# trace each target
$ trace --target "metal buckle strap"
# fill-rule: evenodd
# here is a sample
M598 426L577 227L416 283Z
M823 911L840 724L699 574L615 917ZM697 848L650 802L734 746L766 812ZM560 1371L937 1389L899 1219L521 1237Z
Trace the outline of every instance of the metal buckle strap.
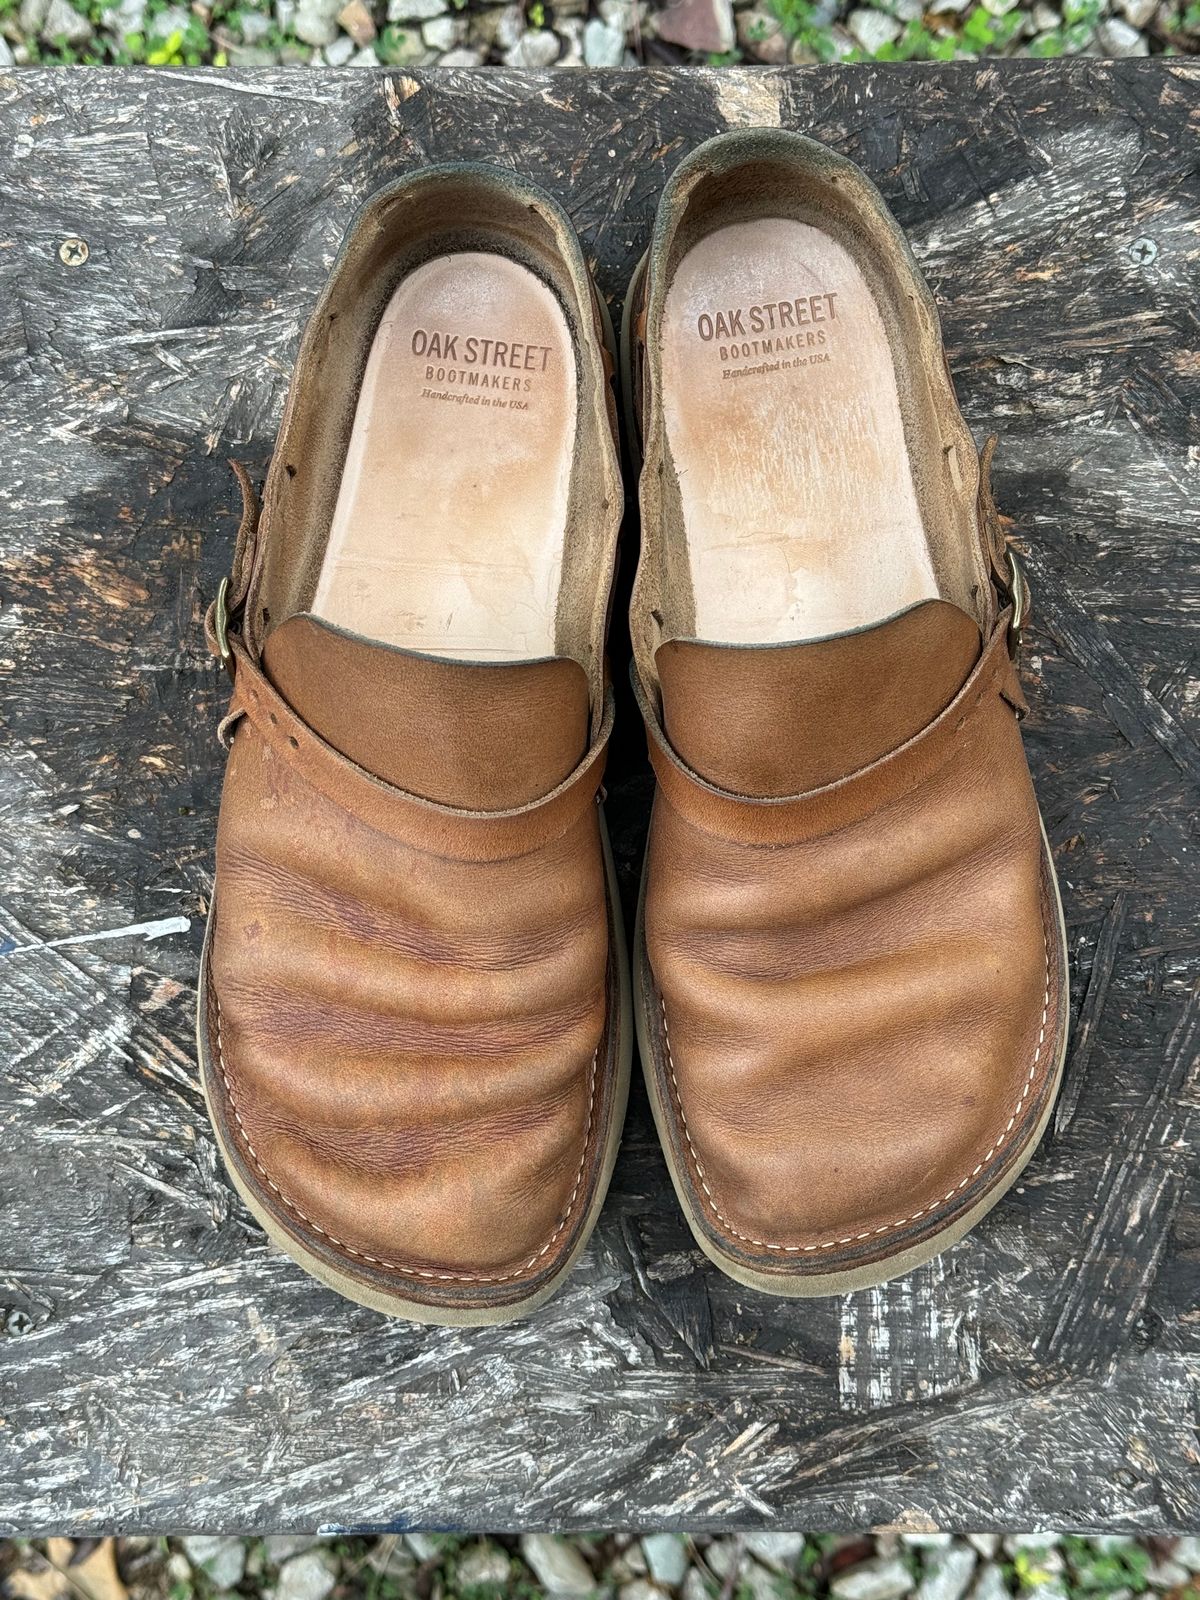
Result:
M231 573L222 579L205 619L206 635L211 649L218 657L232 681L236 667L229 636L240 620L251 585L257 552L257 534L260 509L258 497L246 469L238 462L231 460L229 464L237 479L242 497L242 514L236 538Z
M1004 548L1009 570L1008 592L1004 597L1012 609L1008 629L1008 645L1010 657L1015 660L1020 650L1024 629L1030 610L1031 592L1024 566L1013 544L1009 541Z
M1006 530L1007 519L1002 518L995 503L991 487L991 468L997 444L997 437L991 434L986 441L980 455L979 508L990 558L990 564L994 585L1001 599L1001 611L1006 605L1012 608L1008 637L1009 654L1015 660L1021 644L1023 631L1030 613L1032 594L1023 563Z

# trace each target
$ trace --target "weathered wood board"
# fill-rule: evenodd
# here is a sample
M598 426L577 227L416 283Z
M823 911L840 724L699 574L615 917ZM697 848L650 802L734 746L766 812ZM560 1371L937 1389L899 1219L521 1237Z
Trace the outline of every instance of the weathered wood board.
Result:
M1200 997L1200 63L1157 62L580 74L32 71L0 76L0 812L0 1531L299 1529L326 1526L920 1527L1175 1530L1200 1526L1196 1405L1200 1388ZM813 132L866 166L893 205L938 293L960 396L977 435L1000 434L996 492L1026 541L1037 609L1025 669L1034 709L1027 740L1065 895L1077 1022L1057 1121L1021 1184L970 1239L903 1282L841 1300L783 1303L737 1288L703 1262L679 1217L639 1089L603 1224L565 1293L512 1329L423 1331L344 1304L269 1249L219 1171L193 1067L192 1008L223 760L214 735L227 684L204 650L199 619L229 558L238 498L224 458L266 465L299 333L354 207L375 186L430 159L479 156L522 169L565 202L614 302L642 249L665 174L702 137L743 122L778 122ZM609 781L624 888L633 888L650 783L629 699Z

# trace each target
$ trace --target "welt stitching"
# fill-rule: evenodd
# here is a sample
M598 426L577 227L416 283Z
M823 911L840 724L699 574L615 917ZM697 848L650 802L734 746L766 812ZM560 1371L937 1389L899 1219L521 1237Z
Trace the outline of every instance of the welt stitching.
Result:
M1009 1136L1031 1091L1045 1042L1051 983L1049 944L1043 919L1043 937L1045 957L1045 991L1035 1054L1018 1102L1004 1128L983 1157L970 1172L942 1196L911 1214L875 1228L814 1244L790 1245L755 1238L740 1231L722 1212L705 1176L703 1167L689 1131L671 1049L665 1002L660 994L660 1007L673 1094L695 1174L715 1216L734 1237L754 1246L781 1253L812 1253L858 1242L885 1234L918 1220L947 1202L974 1180Z
M548 1253L569 1223L582 1186L594 1112L599 1044L593 1055L589 1075L589 1103L579 1167L567 1207L555 1231L538 1252L511 1272L496 1275L455 1272L435 1272L377 1257L357 1249L324 1228L304 1212L271 1178L257 1155L241 1117L226 1065L223 1049L220 999L214 988L217 1028L217 1052L222 1076L241 1136L258 1172L288 1210L332 1244L370 1265L425 1279L482 1283L503 1283L522 1276Z

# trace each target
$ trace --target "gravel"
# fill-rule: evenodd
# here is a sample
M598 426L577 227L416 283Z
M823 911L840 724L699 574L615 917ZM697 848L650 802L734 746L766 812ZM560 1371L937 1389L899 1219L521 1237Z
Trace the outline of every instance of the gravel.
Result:
M521 1537L520 1554L550 1595L589 1595L597 1587L591 1570L575 1546L569 1541L559 1537L541 1534L531 1534Z
M886 45L894 42L901 35L902 27L899 21L883 12L873 9L859 8L850 12L846 22L847 30L858 45L869 55L874 55Z
M848 1568L834 1577L830 1585L831 1594L839 1600L899 1600L914 1589L914 1578L905 1562L897 1557L885 1558L879 1557Z
M968 1546L948 1544L942 1548L932 1550L923 1575L916 1591L917 1600L962 1600L971 1582L977 1562L976 1552Z
M656 1583L675 1588L682 1583L688 1569L689 1561L686 1545L680 1536L672 1533L660 1533L643 1539L641 1546L651 1576Z
M777 1572L785 1575L793 1572L804 1550L805 1542L804 1535L799 1533L758 1533L745 1536L745 1547L752 1556Z
M505 1551L490 1541L484 1541L469 1549L458 1558L455 1569L457 1584L460 1589L502 1585L508 1582L512 1569L511 1559Z
M623 60L625 45L624 30L597 17L588 21L583 31L583 58L587 66L600 68L619 66Z
M246 1547L242 1540L229 1537L195 1536L181 1540L183 1553L192 1567L200 1569L216 1589L230 1589L242 1580L246 1562Z
M338 1582L339 1566L334 1554L318 1549L311 1549L287 1559L280 1569L275 1592L276 1600L326 1600Z
M546 1535L463 1537L421 1533L365 1539L291 1534L255 1540L201 1535L180 1540L118 1539L114 1554L125 1587L102 1599L137 1600L935 1600L1200 1600L1200 1538L1141 1539L1119 1533L1084 1539L1047 1534L953 1536L944 1533L819 1535L766 1531L734 1537L664 1531L635 1538L627 1534L600 1534L584 1539ZM22 1583L22 1562L40 1563L38 1542L0 1543L0 1586L17 1597L46 1592ZM582 38L584 17L571 18ZM60 1553L64 1570L72 1567L71 1556Z
M151 52L174 65L265 65L311 61L314 65L438 65L465 68L498 63L520 69L582 66L605 69L638 64L727 62L774 65L843 59L1011 56L1026 54L1134 58L1163 52L1200 53L1200 4L1191 0L862 0L574 0L272 0L46 0L0 0L0 68L52 60L139 63ZM905 1548L935 1548L912 1541Z
M1149 55L1149 43L1135 26L1118 18L1110 17L1099 24L1096 34L1097 41L1104 55L1115 58L1125 58Z

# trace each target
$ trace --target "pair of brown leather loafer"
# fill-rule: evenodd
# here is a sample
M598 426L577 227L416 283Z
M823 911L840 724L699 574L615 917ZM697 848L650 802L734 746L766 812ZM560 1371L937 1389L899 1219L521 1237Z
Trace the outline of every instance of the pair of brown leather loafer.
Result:
M214 896L202 967L198 1033L204 1090L233 1181L273 1238L308 1270L353 1299L393 1314L458 1325L502 1321L532 1309L557 1288L593 1229L616 1158L636 1024L651 1102L680 1202L704 1252L739 1281L782 1295L837 1293L900 1273L956 1240L1005 1192L1037 1144L1060 1075L1066 1028L1065 944L1054 878L1017 726L1025 707L1013 659L1028 598L947 374L934 307L900 233L868 180L847 161L794 134L758 131L716 139L685 160L664 192L652 244L627 298L622 365L630 426L641 449L642 548L631 613L635 683L658 781L630 981L599 788L613 713L604 646L623 503L608 321L567 216L535 188L483 167L430 168L371 200L354 225L302 343L260 514L248 482L232 575L210 613L210 640L233 674Z

